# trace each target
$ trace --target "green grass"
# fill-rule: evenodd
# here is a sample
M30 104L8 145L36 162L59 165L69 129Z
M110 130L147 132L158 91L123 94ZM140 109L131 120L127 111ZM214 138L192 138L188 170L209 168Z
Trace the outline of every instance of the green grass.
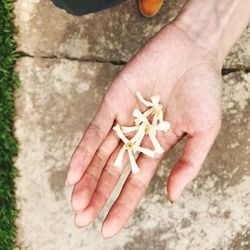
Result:
M17 143L13 134L13 119L15 114L13 93L19 82L17 76L14 72L14 69L17 58L17 54L15 51L16 46L13 37L16 33L16 29L13 23L13 1L9 0L0 0L0 250L6 250L13 249L15 245L15 239L16 233L15 220L17 217L17 213L15 195L15 188L14 181L17 171L13 163L13 159L17 154Z

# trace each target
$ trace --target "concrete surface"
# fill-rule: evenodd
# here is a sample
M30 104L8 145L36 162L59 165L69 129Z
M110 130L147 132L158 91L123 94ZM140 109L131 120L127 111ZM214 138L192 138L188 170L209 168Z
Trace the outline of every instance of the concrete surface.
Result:
M169 1L162 12L169 7L169 11L151 20L140 18L133 2L128 2L104 12L82 17L73 17L56 8L47 0L17 0L16 5L17 24L21 27L18 39L19 48L25 55L19 61L17 68L22 83L16 94L16 105L17 113L15 125L15 132L20 144L20 151L16 161L21 176L17 179L17 189L18 205L21 211L18 221L18 244L21 249L48 250L107 250L152 250L221 249L250 250L250 244L250 115L250 74L238 71L224 76L223 97L224 116L222 130L205 163L199 177L186 191L176 204L170 205L167 201L164 191L165 180L170 168L176 160L182 149L182 144L173 149L153 180L144 199L124 230L117 236L109 240L102 240L99 230L102 220L120 188L117 189L106 209L94 224L81 230L76 228L73 223L73 216L69 203L69 190L64 188L64 180L70 156L89 121L91 120L107 86L120 68L113 63L126 62L140 46L167 21L174 17L183 1ZM249 28L233 49L224 67L234 67L239 64L249 68L250 63Z
M54 6L49 0L18 0L16 4L17 22L19 26L18 49L30 55L42 57L61 57L68 58L89 59L93 58L98 60L119 62L124 61L128 61L135 52L153 35L174 18L179 11L185 0L166 1L159 15L152 19L146 19L141 17L136 4L137 0L133 0L127 1L111 9L105 10L98 13L77 17L68 14L64 11ZM250 52L249 44L250 34L250 25L236 44L227 58L225 65L228 67L235 67L239 65L250 67L250 60L249 56Z

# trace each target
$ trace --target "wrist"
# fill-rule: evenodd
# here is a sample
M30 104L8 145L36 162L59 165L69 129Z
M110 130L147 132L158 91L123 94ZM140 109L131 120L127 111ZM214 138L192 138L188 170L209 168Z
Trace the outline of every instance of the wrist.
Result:
M215 57L216 57L219 64L222 67L223 62L230 49L249 22L250 18L250 0L213 0L207 1L193 0L189 0L184 6L180 13L173 22L176 27L184 32L189 39L198 46L205 49Z

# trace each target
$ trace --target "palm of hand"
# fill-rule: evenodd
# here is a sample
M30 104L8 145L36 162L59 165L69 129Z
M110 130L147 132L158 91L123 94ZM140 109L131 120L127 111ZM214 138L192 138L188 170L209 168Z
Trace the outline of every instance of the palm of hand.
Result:
M75 185L72 196L72 205L77 214L75 219L77 225L83 226L92 222L101 211L114 188L127 162L127 157L124 157L122 169L114 168L113 163L122 145L111 127L115 121L123 125L132 125L133 120L132 113L135 107L143 108L136 98L135 92L139 90L146 99L156 94L160 95L160 100L165 108L165 119L171 123L171 130L167 133L159 133L158 138L165 151L162 155L155 158L149 158L143 154L136 159L141 171L135 175L130 173L117 200L113 205L106 218L102 229L104 237L110 237L117 233L126 223L138 204L157 169L157 167L166 153L187 133L188 139L182 155L172 170L168 179L167 189L168 195L172 201L177 199L187 184L196 177L205 158L219 131L221 118L220 97L220 76L214 64L214 59L206 50L194 45L182 32L169 25L148 43L121 71L110 87L94 119L85 133L79 145L72 156L67 182ZM146 146L150 147L149 141L145 140L143 142Z

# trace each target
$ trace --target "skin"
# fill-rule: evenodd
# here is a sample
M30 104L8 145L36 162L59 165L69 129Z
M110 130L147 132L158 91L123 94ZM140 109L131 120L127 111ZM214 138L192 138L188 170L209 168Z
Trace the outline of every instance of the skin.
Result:
M74 186L72 197L72 209L76 211L75 224L80 227L88 225L98 216L112 192L127 162L127 154L124 158L122 169L114 168L113 164L122 145L112 128L115 123L126 125L133 125L132 111L137 107L142 111L144 107L138 101L135 94L139 89L145 100L156 94L160 94L160 101L164 106L164 120L170 121L171 127L170 132L164 133L159 132L157 137L166 152L152 159L142 154L136 159L141 172L134 175L130 173L117 199L114 203L104 221L102 228L102 234L104 238L109 238L118 233L133 213L143 196L162 159L174 145L178 143L184 136L188 136L186 144L178 162L174 165L167 179L166 192L171 201L176 201L186 187L197 175L208 153L220 130L221 122L221 69L223 61L230 48L249 21L250 5L248 0L216 0L206 1L207 7L200 8L201 1L195 0L189 0L175 21L164 28L141 49L120 72L109 88L97 113L85 132L71 159L70 166L66 182ZM240 28L229 35L224 31L234 25L230 22L238 22ZM151 144L148 140L144 140L143 145L150 148ZM225 2L234 3L232 7L228 8ZM201 21L192 19L200 15ZM213 23L213 19L220 20L218 29L218 22ZM214 14L215 5L219 11ZM206 26L201 25L203 20Z

